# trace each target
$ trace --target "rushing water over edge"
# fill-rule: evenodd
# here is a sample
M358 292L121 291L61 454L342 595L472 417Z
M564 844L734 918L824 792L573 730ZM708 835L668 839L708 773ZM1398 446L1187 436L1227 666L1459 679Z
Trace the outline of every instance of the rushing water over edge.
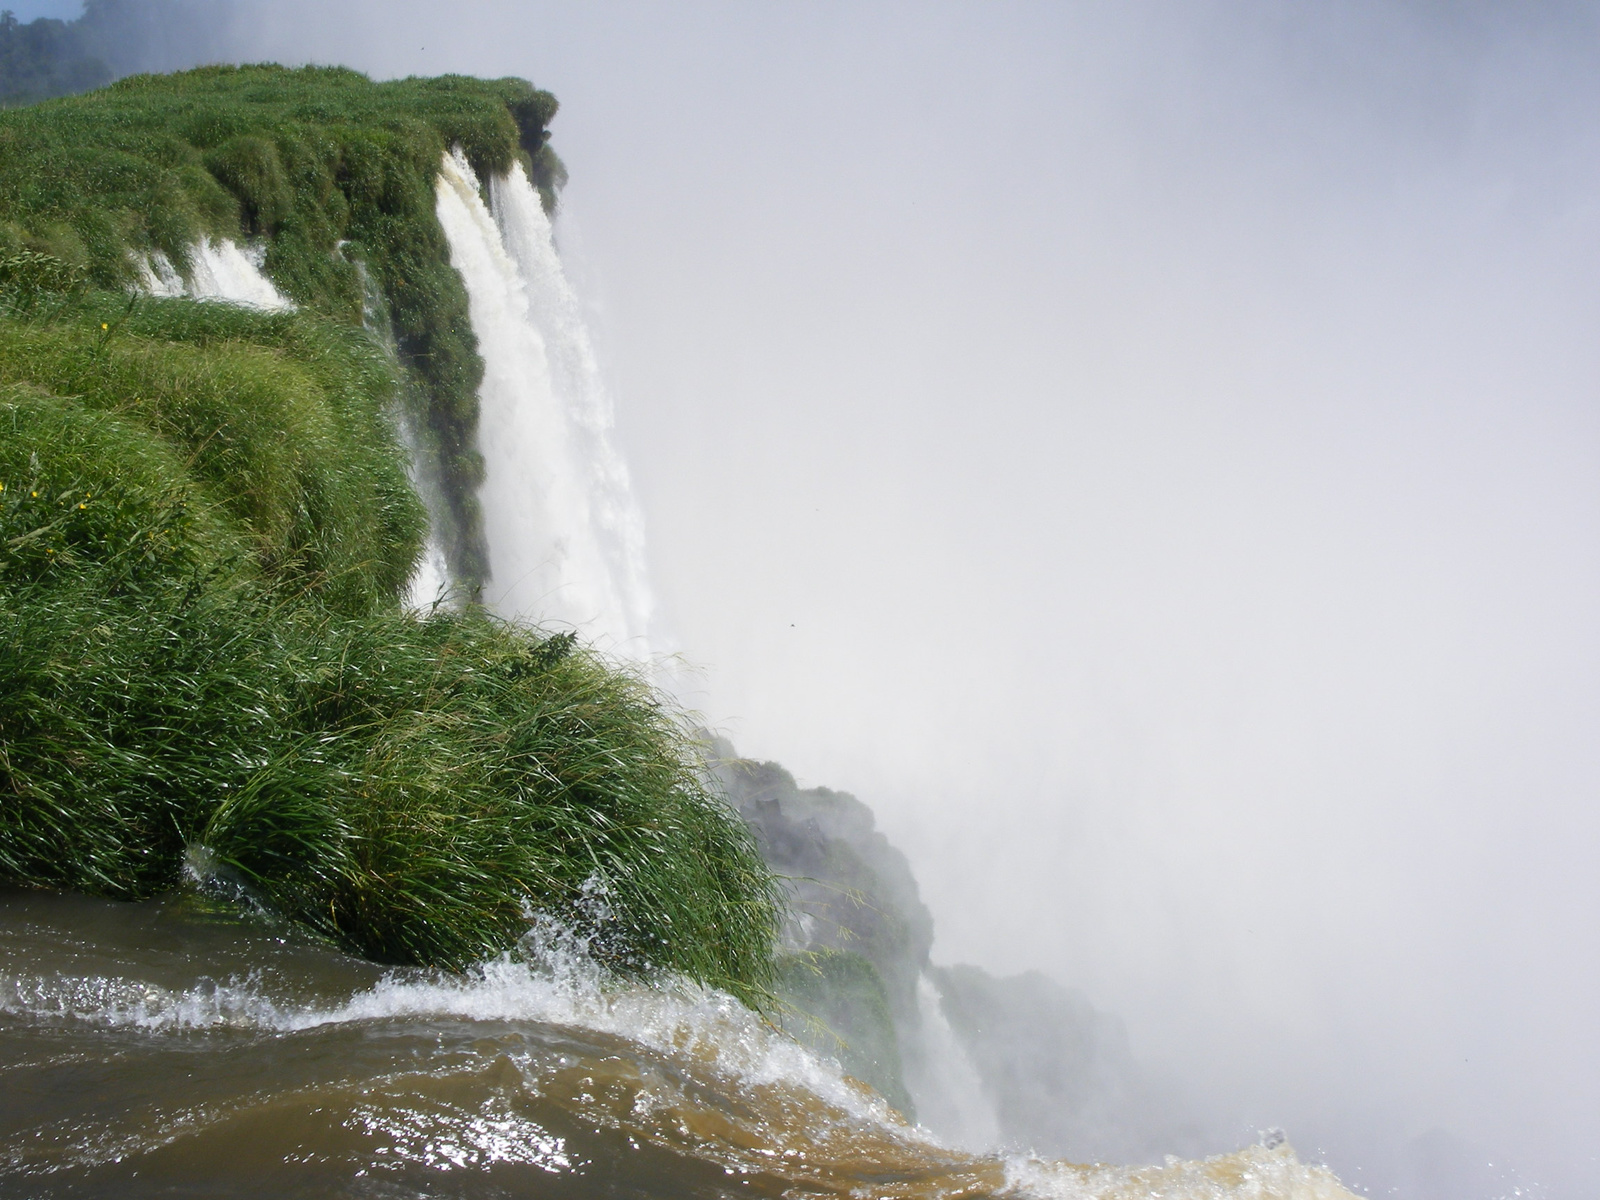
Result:
M204 300L227 302L270 311L285 311L294 306L262 271L264 256L257 247L242 247L230 239L203 238L190 247L190 277L185 281L165 254L158 251L136 258L142 290L150 295L170 298L184 296Z
M1080 1167L1017 1155L963 1153L900 1119L882 1100L724 995L669 980L656 987L610 984L558 930L533 930L521 961L499 960L468 976L379 968L186 899L140 905L38 893L0 893L0 1195L40 1197L192 1194L242 1196L997 1196L1335 1199L1348 1196L1324 1169L1301 1165L1286 1147L1257 1147L1216 1159L1139 1169Z
M937 987L925 972L917 980L917 998L920 1021L919 1069L909 1073L908 1084L922 1120L930 1127L943 1132L948 1140L965 1148L979 1150L1001 1144L999 1121L992 1101L984 1092L981 1078L945 1015Z
M436 189L438 217L450 244L452 262L466 283L471 319L486 373L480 389L479 446L485 460L485 480L479 492L491 559L485 599L505 616L582 628L588 640L644 658L651 605L644 569L642 523L632 498L625 466L610 442L612 415L580 308L562 272L548 219L521 165L491 183L494 211L485 203L472 168L458 151L444 158Z

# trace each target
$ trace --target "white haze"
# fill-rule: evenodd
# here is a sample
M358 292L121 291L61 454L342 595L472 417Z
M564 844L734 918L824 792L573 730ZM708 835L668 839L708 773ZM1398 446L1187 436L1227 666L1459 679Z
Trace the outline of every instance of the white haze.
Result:
M1275 1124L1358 1186L1404 1182L1412 1139L1446 1129L1482 1173L1554 1197L1590 1192L1600 1127L1600 805L1600 407L1597 403L1600 41L1593 6L1572 4L591 4L277 1L257 34L260 56L346 62L381 75L451 71L528 76L563 99L554 141L573 173L561 237L601 315L621 438L649 524L653 582L676 643L705 669L698 701L747 753L780 759L807 780L858 791L911 857L938 923L937 957L1008 971L1040 966L1127 1019L1139 1054L1169 1064L1230 1136Z

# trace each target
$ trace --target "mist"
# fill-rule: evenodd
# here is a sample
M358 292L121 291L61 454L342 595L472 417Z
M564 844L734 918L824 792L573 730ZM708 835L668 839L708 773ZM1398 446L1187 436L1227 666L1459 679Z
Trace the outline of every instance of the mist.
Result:
M748 755L782 760L801 780L858 792L911 860L937 924L936 960L1049 973L1125 1019L1137 1054L1170 1070L1224 1138L1275 1126L1354 1185L1427 1197L1418 1162L1454 1156L1464 1195L1578 1196L1595 1175L1600 1114L1600 871L1600 637L1600 343L1600 34L1593 5L1156 3L1138 5L342 3L282 0L238 11L244 56L348 64L375 74L519 74L562 98L553 141L572 173L557 231L600 330L621 440L644 511L665 642L701 669L689 698Z

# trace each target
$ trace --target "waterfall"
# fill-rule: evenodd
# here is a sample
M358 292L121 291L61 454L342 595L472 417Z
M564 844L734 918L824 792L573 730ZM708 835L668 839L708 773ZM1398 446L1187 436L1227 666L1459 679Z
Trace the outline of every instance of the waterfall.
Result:
M199 242L192 253L190 294L200 299L219 299L267 310L287 310L294 306L282 295L262 270L265 256L264 247L241 247L230 239L213 240L206 238Z
M920 1122L949 1143L965 1149L980 1151L996 1148L1001 1140L998 1117L978 1072L945 1014L937 986L926 973L918 978L917 997L920 1028L917 1069L909 1072L907 1081L915 1101Z
M650 600L644 569L642 522L630 492L627 471L611 442L612 412L582 313L557 256L551 224L521 165L491 183L492 209L485 203L473 170L459 150L445 157L436 186L438 216L450 244L451 260L467 286L471 322L486 370L480 392L479 441L487 473L480 493L491 572L484 599L505 616L576 627L614 649L643 654L650 620Z
M361 258L346 255L348 243L341 240L337 250L352 263L361 285L363 325L382 346L401 385L401 400L390 410L394 425L407 454L409 480L428 513L429 531L407 587L406 606L422 613L456 601L442 531L445 526L446 502L436 459L430 452L422 427L424 403L416 382L405 372L380 285Z
M256 246L242 247L230 239L202 238L190 248L190 276L185 281L165 254L159 251L136 257L135 262L140 274L140 290L150 295L162 297L188 296L196 299L222 301L272 311L282 311L294 308L292 302L280 292L263 271L264 249Z

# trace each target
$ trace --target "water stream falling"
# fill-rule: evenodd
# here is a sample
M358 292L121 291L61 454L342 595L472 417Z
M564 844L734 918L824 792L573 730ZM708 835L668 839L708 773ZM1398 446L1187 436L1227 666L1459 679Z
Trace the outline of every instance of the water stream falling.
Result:
M980 1076L945 1015L938 989L926 972L918 978L917 995L920 1036L915 1070L908 1071L908 1081L922 1122L953 1144L976 1151L989 1150L1001 1144L999 1121L992 1101L986 1093Z
M169 258L158 250L135 260L140 273L142 290L151 295L165 297L186 296L197 299L228 302L271 311L284 311L293 307L292 302L283 295L263 271L264 252L257 246L242 246L230 239L202 238L189 249L190 271L187 279L179 273Z
M557 256L550 221L521 165L490 183L491 208L470 165L458 151L444 158L437 186L437 212L450 244L452 262L467 284L472 325L486 370L480 393L479 443L487 473L480 493L492 572L484 598L503 615L580 629L607 648L644 656L652 606L644 568L642 525L623 462L611 443L612 413L583 316Z

